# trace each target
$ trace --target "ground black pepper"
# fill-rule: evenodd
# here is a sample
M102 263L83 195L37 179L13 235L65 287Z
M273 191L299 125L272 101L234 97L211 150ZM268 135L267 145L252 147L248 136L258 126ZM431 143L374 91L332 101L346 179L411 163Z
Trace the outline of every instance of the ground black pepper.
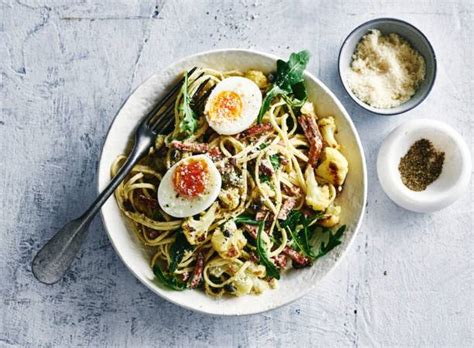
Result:
M444 161L445 153L437 150L429 140L425 139L420 139L413 144L405 155L400 160L399 166L398 168L401 175L402 182L411 190L416 191L423 191L433 182L438 178L442 171Z

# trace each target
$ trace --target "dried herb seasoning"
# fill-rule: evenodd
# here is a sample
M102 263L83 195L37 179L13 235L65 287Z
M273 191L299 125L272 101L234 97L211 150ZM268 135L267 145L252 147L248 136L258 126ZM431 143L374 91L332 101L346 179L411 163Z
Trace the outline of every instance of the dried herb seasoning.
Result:
M413 191L423 191L438 178L442 171L444 161L445 153L437 150L429 140L425 139L420 139L413 144L405 155L400 159L399 168L398 166L402 181L406 187Z

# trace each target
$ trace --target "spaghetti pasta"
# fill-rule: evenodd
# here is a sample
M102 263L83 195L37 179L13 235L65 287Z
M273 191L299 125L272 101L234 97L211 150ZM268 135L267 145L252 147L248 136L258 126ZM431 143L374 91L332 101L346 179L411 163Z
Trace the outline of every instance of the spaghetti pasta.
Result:
M177 126L168 134L158 136L155 146L118 187L115 196L119 207L142 242L152 251L151 265L161 282L174 289L199 287L212 296L257 294L276 285L278 276L269 277L269 273L278 274L288 269L306 266L325 253L330 241L320 243L320 252L311 252L311 237L339 223L340 209L333 200L324 210L314 210L306 202L325 201L325 192L340 192L340 187L333 191L333 185L325 177L316 177L316 182L309 182L305 170L315 171L307 162L313 139L309 139L298 123L303 108L295 106L288 98L277 96L263 116L261 122L236 135L221 135L210 129L202 110L195 110L197 127L193 134L186 137ZM190 156L193 152L193 144L207 144L203 148L215 164L222 177L222 189L215 203L199 215L179 219L166 214L160 206L157 189L165 173L179 160ZM264 76L261 72L252 73L236 71L224 72L206 68L195 71L188 79L187 91L192 100L201 83L207 83L199 93L204 93L225 78L232 76ZM175 124L179 125L183 118L182 104L185 97L181 91L177 96L174 112ZM119 155L111 169L112 177L116 174L126 157ZM257 245L257 226L263 227L261 246ZM335 139L333 133L328 141L336 152ZM171 146L172 141L180 141L190 146ZM303 259L310 260L307 264L296 262ZM306 116L315 118L314 125L317 118L315 114ZM329 240L335 235L329 231ZM260 80L259 85L268 86ZM319 225L319 220L324 222L323 226ZM313 185L309 191L308 185ZM308 197L309 192L314 196Z

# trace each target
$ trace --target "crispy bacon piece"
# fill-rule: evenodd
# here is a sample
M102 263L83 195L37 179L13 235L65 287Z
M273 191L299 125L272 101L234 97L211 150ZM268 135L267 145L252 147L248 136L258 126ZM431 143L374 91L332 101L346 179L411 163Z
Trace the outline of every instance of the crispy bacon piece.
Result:
M292 259L294 268L302 268L310 265L311 264L311 260L307 257L299 253L293 249L286 245L282 252L284 254L291 258Z
M190 286L191 288L195 288L198 287L202 279L202 274L204 266L204 256L201 250L197 255L197 258L193 273L191 277Z
M283 184L282 187L283 190L287 195L296 197L300 196L301 192L301 189L297 186L293 185L289 186L285 184Z
M258 263L259 261L259 257L252 251L250 251L249 254L249 260L253 262Z
M156 238L160 235L160 231L154 230L150 228L146 227L143 227L146 235L149 239L154 239Z
M308 162L312 167L315 167L319 158L321 151L323 147L323 140L314 116L302 114L298 117L298 121L302 128L306 137L310 143L310 147L308 157L309 157Z
M148 197L141 193L136 196L138 203L143 205L144 206L153 210L158 208L159 207L158 202L155 198Z
M258 221L261 221L265 219L268 215L270 211L267 207L263 206L257 211L255 219Z
M280 155L279 157L281 165L284 166L288 165L289 164L289 160L284 156Z
M214 147L210 149L209 148L208 154L213 161L218 161L222 159L223 157L223 155L218 147Z
M268 132L272 130L273 126L269 123L262 123L251 127L244 131L238 134L236 137L240 140L244 139L248 137L254 137Z
M256 239L257 237L257 233L258 227L254 225L247 224L243 224L244 229L249 233L252 238Z
M295 198L289 198L285 200L279 212L278 217L279 220L285 220L287 217L289 213L295 206L297 202Z
M283 269L285 268L287 263L286 256L282 254L280 254L272 258L274 261L275 265L281 269Z
M173 140L170 144L170 146L181 151L196 153L204 153L208 152L209 148L209 145L205 143L187 143L176 140Z
M272 166L271 165L267 160L263 160L260 165L259 168L259 172L265 175L269 176L273 175L274 171Z

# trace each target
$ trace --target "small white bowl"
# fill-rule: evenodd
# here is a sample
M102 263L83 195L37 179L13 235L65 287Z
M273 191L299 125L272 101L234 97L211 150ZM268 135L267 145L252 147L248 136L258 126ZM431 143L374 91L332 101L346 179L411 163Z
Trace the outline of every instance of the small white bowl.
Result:
M404 21L393 18L380 18L371 20L360 25L351 32L344 41L341 47L338 60L339 77L346 91L356 103L365 109L373 113L383 115L394 115L406 112L416 107L427 97L431 90L435 80L437 67L435 54L433 48L425 35L418 29L412 25ZM357 45L363 36L368 33L372 29L379 29L383 34L396 33L410 42L413 47L424 57L426 65L426 74L425 79L418 88L417 92L407 101L399 106L385 109L372 107L359 99L352 91L347 82L348 73L351 69L352 56L355 50Z
M469 184L471 173L471 157L469 149L459 133L445 123L429 119L418 119L404 123L391 132L385 139L379 150L377 162L377 170L379 181L383 189L390 199L400 206L408 210L423 213L432 212L445 208L459 198L466 190ZM402 182L398 168L400 162L400 158L404 156L413 143L422 138L430 140L436 149L445 153L445 157L441 174L426 190L418 192L408 189Z

